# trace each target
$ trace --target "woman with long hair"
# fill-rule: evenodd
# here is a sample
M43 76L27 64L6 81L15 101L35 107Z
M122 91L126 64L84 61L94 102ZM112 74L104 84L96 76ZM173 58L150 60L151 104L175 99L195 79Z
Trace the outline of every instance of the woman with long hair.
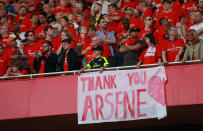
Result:
M156 41L153 35L151 34L147 34L144 39L146 44L146 47L142 53L139 58L139 61L136 67L136 68L140 68L140 65L143 64L154 64L156 63L161 64L161 53L158 46L156 45Z

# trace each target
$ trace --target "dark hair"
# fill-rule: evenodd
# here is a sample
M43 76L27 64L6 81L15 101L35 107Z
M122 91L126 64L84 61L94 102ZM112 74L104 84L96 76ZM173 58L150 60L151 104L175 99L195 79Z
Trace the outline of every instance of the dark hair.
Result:
M52 29L54 28L51 26L46 26L43 31L44 31L45 35L46 33L50 27Z
M83 19L86 19L86 14L83 12L78 12L77 15L79 15L85 18Z
M109 7L111 6L117 10L118 8L119 7L115 4L111 4L109 5L107 6Z
M3 43L2 45L0 42L0 46L2 47L3 50L4 48Z
M47 44L47 45L52 47L52 45L51 41L43 41L43 44Z
M0 19L5 18L8 20L9 19L7 15L2 15L0 18Z
M46 12L42 11L40 11L39 15L43 15L44 17L48 17L47 16Z
M69 20L67 16L64 16L60 19L64 19L68 24L69 22Z
M167 20L168 22L168 19L164 17L159 20L159 24L162 25L162 21L164 20Z
M103 6L99 3L95 3L96 6L96 4L101 7Z
M30 18L32 19L33 16L37 16L38 15L34 13L32 14L31 14Z
M141 30L138 28L132 28L134 29L130 29L129 34L133 32L139 32Z
M162 4L167 3L171 4L173 1L171 0L163 0L162 3Z
M25 8L27 13L27 7L23 6L20 6L19 11L21 8Z
M35 32L33 31L27 31L25 34L26 39L28 37L29 33L33 33L35 36Z
M145 38L149 38L150 42L154 45L156 45L156 41L154 36L152 35L154 34L147 34L146 33Z
M65 39L60 42L62 43L69 43L70 45L71 41L70 39Z
M101 21L101 20L105 18L104 17L103 15L99 18L98 23L99 25Z
M95 25L89 25L87 29L90 30L90 29L96 31L96 29Z

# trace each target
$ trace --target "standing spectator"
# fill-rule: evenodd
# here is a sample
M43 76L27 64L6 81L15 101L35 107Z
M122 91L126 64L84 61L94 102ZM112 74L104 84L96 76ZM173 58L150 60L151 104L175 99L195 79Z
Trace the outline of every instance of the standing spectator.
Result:
M136 41L137 36L138 32L138 30L134 29L133 28L130 32L130 44L122 44L119 49L120 54L121 53L124 53L123 60L123 65L125 66L136 65L139 61L139 59L138 59L142 51L143 47L143 42L140 40Z
M5 25L0 25L0 33L1 37L0 42L4 47L4 50L6 50L8 45L7 42L7 41L9 37L9 27Z
M156 43L156 41L153 35L151 34L147 34L145 37L145 41L147 49L146 47L145 51L144 49L141 55L139 57L139 61L136 67L136 68L140 68L140 65L143 64L153 64L158 63L160 66L161 62L161 52L157 46Z
M37 73L34 71L33 64L35 55L37 51L37 39L35 35L34 31L29 31L27 32L26 32L25 36L27 41L26 42L26 43L23 48L23 52L24 54L29 56L28 60L28 64L30 68L30 72L33 73Z
M122 13L118 12L118 8L117 5L113 4L110 4L108 7L109 14L108 15L108 20L111 27L113 27L113 31L115 31L116 33L118 25L120 21L124 16L124 14L120 14Z
M199 60L199 59L203 60L203 40L201 40L199 39L196 31L194 30L189 30L187 33L186 39L187 41L186 47L183 59L183 62L189 60Z
M23 32L25 32L26 26L29 22L30 15L31 14L27 13L27 8L25 6L21 6L19 9L18 14L15 18L14 20L15 22L19 22L20 24L20 30Z
M113 32L109 32L107 29L107 24L106 20L102 17L101 19L100 17L99 24L98 22L100 28L96 33L101 39L104 44L109 45L110 50L111 52L111 56L115 56L113 45L116 44L116 38Z
M78 12L80 13L77 13L77 23L79 26L83 26L81 25L86 26L87 29L89 25L90 25L92 24L88 21L86 21L86 14L82 12Z
M91 13L93 9L95 4L98 3L102 5L102 14L108 14L109 12L108 11L108 7L111 3L106 0L99 0L95 2L94 2L92 6L91 11Z
M7 58L5 54L3 45L1 43L0 46L0 77L4 75L6 72L8 67Z
M117 36L118 40L117 45L121 44L121 39L123 42L123 39L126 39L127 40L129 35L130 29L130 20L128 18L125 18L122 20L123 22L122 21L123 25L123 31L122 29L119 33L118 31L118 38Z
M34 62L34 67L36 72L38 73L42 73L55 72L56 70L57 59L57 55L56 54L51 52L52 47L52 43L49 41L44 41L43 44L43 53L42 53L38 51L39 52L35 55Z
M199 36L199 39L203 40L203 21L202 23L201 17L202 15L200 11L196 11L195 14L195 25L194 25L189 28L192 29L196 30Z
M184 40L182 38L178 38L178 34L176 29L173 27L172 27L168 29L168 40L163 41L162 45L161 43L162 57L164 64L167 64L169 62L176 62L181 61L182 55L184 51L184 45L185 47Z
M146 34L151 34L152 32L152 28L151 28L153 21L153 20L150 16L146 16L148 17L145 17L144 22L144 29L139 32L138 38L139 40L143 40L143 38L144 38Z
M76 31L73 26L72 28L67 17L65 16L61 18L60 21L61 25L63 30L65 30L69 31L72 35L74 38L76 35Z
M59 56L58 54L58 70L56 71L69 71L78 69L77 64L78 66L77 58L77 54L74 49L70 48L71 41L70 39L66 39L61 41L62 45L59 49L58 52Z
M93 7L92 5L91 17L90 20L92 24L94 24L97 28L98 24L98 21L102 15L102 5L98 3L95 3Z
M43 33L44 28L48 25L47 20L47 14L44 12L40 12L39 17L40 26L38 26L35 30L35 34L38 35L36 36L40 38L45 36L44 31Z
M26 25L26 30L29 31L35 31L35 28L36 30L39 25L39 19L37 15L38 14L32 14L30 17L30 23Z
M87 65L78 72L79 76L85 69L100 69L100 73L102 73L104 70L109 64L106 58L104 57L102 57L103 49L103 47L99 45L91 49L94 50L94 55L95 53L96 58L92 59Z

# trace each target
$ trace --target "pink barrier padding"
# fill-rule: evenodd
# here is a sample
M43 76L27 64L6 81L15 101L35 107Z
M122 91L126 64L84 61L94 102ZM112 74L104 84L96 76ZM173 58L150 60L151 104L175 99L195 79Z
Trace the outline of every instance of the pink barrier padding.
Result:
M77 113L77 75L64 75L66 76L43 77L31 79L22 79L8 80L0 81L0 119L8 119L21 118L42 116L55 115L68 114L72 114ZM167 82L165 88L167 105L170 106L188 105L195 104L203 104L203 64L194 64L192 65L172 66L166 68Z

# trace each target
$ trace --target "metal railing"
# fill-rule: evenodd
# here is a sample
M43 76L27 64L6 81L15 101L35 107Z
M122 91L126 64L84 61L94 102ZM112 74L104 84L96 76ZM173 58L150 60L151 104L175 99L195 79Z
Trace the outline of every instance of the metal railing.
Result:
M13 76L0 77L0 80L4 80L16 78L35 78L39 76L51 76L66 75L73 75L78 74L78 71L80 70L75 70L73 71L56 72L47 73L33 74L29 74L25 75ZM132 65L134 66L127 66L113 67L105 68L105 70L118 70L131 69L135 69L136 67L136 65ZM182 62L171 62L166 65L177 65L188 64L197 63L201 63L201 61L199 60L194 60L192 61L185 61L184 63ZM152 67L161 66L158 64L148 64L144 65L140 65L140 67ZM83 72L90 72L99 71L99 69L88 69Z

